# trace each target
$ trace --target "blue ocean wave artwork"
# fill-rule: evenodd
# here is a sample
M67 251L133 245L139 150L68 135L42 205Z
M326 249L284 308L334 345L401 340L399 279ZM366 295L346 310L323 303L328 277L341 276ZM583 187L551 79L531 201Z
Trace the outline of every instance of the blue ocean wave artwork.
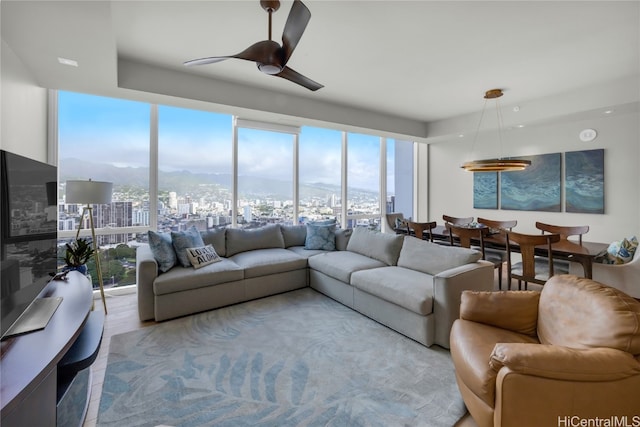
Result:
M474 172L473 176L474 180L473 194L474 200L474 208L479 209L497 209L498 205L498 193L497 186L498 172Z
M585 150L565 153L565 203L567 212L604 214L604 149L596 149L594 150Z
M561 212L561 153L553 153L539 155L522 157L524 159L531 160L531 165L523 171L501 172L500 176L501 200L501 209L515 210Z

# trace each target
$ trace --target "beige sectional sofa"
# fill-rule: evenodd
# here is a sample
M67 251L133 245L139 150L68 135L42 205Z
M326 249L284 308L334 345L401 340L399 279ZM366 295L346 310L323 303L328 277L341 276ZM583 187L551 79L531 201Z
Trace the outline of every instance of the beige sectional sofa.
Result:
M203 242L213 246L221 261L198 268L176 266L161 274L150 247L141 245L137 252L138 307L140 319L161 321L308 286L427 346L435 343L448 349L450 328L454 320L459 317L460 296L463 290L491 290L493 286L493 264L480 260L479 252L461 248L444 247L408 236L385 234L361 228L353 230L335 230L335 251L305 249L306 227L271 225L257 229L224 229L201 233Z

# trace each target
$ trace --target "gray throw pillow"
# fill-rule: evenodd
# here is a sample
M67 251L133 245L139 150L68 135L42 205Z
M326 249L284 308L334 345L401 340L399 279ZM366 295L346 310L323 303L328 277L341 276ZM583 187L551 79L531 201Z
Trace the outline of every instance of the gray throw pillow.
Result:
M281 230L283 235L285 248L296 246L304 246L306 237L306 225L281 225Z
M153 255L158 265L158 270L163 273L168 271L176 264L177 260L176 254L172 244L171 234L167 233L160 233L149 230L148 235L149 245Z
M402 247L402 235L377 232L363 227L358 227L354 229L347 245L347 250L353 252L358 253L383 262L388 265L396 265L400 251Z
M218 255L223 257L226 256L226 228L219 228L215 229L200 232L205 245L212 245L217 254Z
M254 229L240 229L228 228L226 231L226 256L229 257L239 253L257 249L278 248L284 248L284 239L279 225L274 224Z
M419 239L412 236L404 236L404 241L397 264L399 266L434 275L444 271L480 260L482 255L481 252L471 249L440 245Z
M191 267L191 263L187 254L187 249L197 247L205 246L199 231L193 226L184 232L171 232L171 240L179 263L184 267Z

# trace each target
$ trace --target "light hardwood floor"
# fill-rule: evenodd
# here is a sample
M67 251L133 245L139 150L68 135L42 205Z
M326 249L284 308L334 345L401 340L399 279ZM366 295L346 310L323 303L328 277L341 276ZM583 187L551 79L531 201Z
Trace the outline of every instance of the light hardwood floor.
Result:
M112 336L131 331L154 325L154 321L141 322L138 317L137 304L137 295L133 290L131 294L119 295L108 295L106 300L108 313L105 319L103 338L97 359L92 366L92 389L90 402L86 418L83 427L96 427L99 405L107 362L107 358L110 341ZM459 422L455 427L473 427L477 426L469 415ZM104 310L101 299L95 299L95 310ZM498 290L497 274L495 274L494 289ZM506 284L506 268L503 272L503 280Z

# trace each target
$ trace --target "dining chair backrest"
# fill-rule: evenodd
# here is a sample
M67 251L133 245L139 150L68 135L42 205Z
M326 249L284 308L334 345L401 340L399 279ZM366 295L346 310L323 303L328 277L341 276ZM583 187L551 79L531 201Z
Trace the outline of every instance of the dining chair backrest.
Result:
M500 230L507 230L511 231L517 224L517 220L492 220L480 217L476 220L479 224L483 224L491 229Z
M582 235L587 233L589 230L589 226L564 226L552 225L539 222L536 222L535 227L541 230L543 235L545 232L553 234L559 234L561 240L566 240L570 236L578 236L580 245L582 243Z
M554 268L552 248L552 244L560 241L560 234L552 234L534 235L517 233L512 231L504 231L507 245L507 265L509 281L513 278L527 282L540 284L544 284L546 280L554 275ZM548 266L548 276L542 279L537 277L536 270L535 250L536 246L542 246L546 246L547 255L549 262L544 264ZM518 251L521 255L521 274L514 274L512 270L512 253L514 250L513 243L518 245Z
M441 216L445 222L446 223L456 225L465 225L469 224L473 221L474 217L456 217L445 215Z
M478 242L482 253L482 259L485 259L485 250L484 239L489 229L486 227L463 227L447 223L446 227L449 232L450 243L453 247L456 237L461 247L470 248L472 241Z
M432 229L437 226L436 222L417 222L407 221L407 234L412 235L412 231L414 236L420 239L425 239L425 232L427 232L429 242L433 242Z

